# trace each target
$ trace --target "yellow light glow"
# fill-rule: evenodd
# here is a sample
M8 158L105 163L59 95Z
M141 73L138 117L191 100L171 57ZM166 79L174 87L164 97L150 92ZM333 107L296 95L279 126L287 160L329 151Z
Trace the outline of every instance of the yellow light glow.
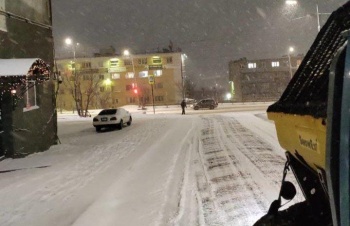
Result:
M112 82L109 78L105 80L104 82L105 86L106 84L107 86L112 84Z
M296 5L298 2L295 0L286 0L285 4L286 3L288 5Z
M130 54L129 50L124 50L123 55L125 56L129 56Z

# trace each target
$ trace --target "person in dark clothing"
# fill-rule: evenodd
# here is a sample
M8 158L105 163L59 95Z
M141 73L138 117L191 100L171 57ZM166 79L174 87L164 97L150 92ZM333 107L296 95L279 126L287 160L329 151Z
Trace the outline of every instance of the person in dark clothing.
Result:
M185 113L185 108L187 108L186 101L184 100L182 100L181 105L182 111L182 115L186 114Z

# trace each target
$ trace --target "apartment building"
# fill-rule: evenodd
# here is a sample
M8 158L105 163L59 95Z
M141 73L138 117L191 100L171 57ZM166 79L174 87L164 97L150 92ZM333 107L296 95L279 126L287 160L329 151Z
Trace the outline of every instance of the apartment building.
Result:
M141 54L126 56L106 56L86 58L66 59L59 59L56 63L63 81L59 88L57 100L57 108L60 110L74 110L79 109L86 110L91 109L110 108L128 105L132 105L145 106L153 104L153 97L155 105L168 105L180 103L182 98L182 73L183 66L180 52L172 52L170 53L163 53Z
M304 56L302 55L298 55L296 56L285 56L277 58L250 60L246 58L242 58L238 60L229 62L229 80L231 84L233 95L233 101L238 102L272 101L278 100L281 95L301 63Z

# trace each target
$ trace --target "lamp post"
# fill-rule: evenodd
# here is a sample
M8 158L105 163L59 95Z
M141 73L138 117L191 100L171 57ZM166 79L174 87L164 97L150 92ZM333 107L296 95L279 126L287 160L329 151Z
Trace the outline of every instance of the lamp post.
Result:
M187 59L187 55L185 54L181 54L181 69L182 85L182 97L184 101L185 99L185 69L184 71L185 63L185 59Z
M132 66L132 68L134 76L134 81L135 87L133 88L136 88L137 99L139 107L140 107L140 103L139 94L137 82L135 70L133 59L133 55L129 53L131 52L130 51L126 49L125 51L124 49L123 55L126 57L130 57Z
M76 43L74 44L72 39L70 38L66 38L65 40L65 44L68 46L72 46L73 53L74 71L74 97L77 111L79 116L81 116L82 115L81 110L80 102L82 98L79 96L78 98L78 83L76 73L76 46L79 46L79 43ZM73 70L73 67L72 68Z
M317 24L317 28L319 33L321 27L320 24L320 15L329 15L332 13L320 13L319 10L318 4L316 4L316 10ZM298 4L297 0L287 0L284 2L288 5L294 6ZM300 19L308 16L306 16L297 18L295 19Z
M73 40L70 38L66 38L65 40L65 44L69 46L72 45L73 53L73 57L75 62L76 56L76 46L79 46L79 43L77 43L73 44Z
M292 70L291 59L291 53L295 52L294 51L294 47L289 47L288 56L289 64L289 68L290 78L294 77L293 76Z

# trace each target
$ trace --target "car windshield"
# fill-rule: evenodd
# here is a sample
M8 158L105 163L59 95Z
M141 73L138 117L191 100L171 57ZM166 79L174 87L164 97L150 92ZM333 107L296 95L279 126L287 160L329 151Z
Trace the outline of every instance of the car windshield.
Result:
M98 115L109 115L116 114L117 113L117 109L104 109L106 110L102 110Z

